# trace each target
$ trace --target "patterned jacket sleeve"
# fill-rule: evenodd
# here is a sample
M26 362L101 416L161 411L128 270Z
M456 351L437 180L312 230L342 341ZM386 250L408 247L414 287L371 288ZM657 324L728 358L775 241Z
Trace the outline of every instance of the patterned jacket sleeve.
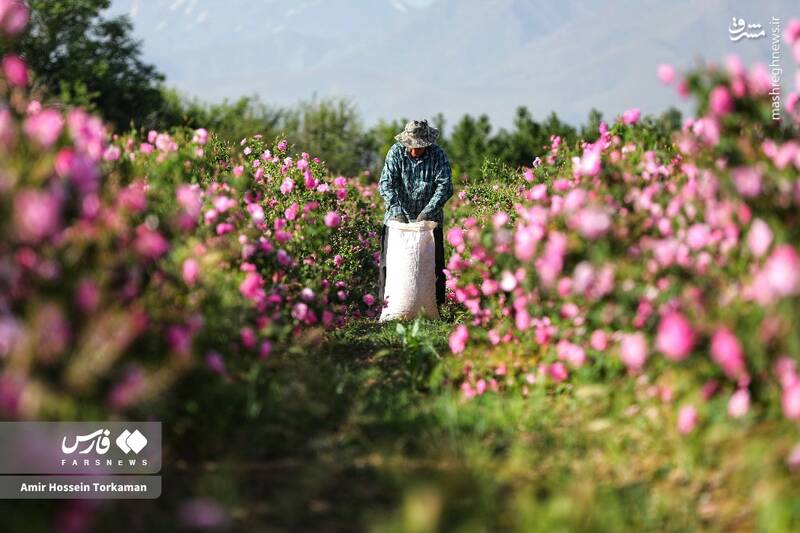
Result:
M453 194L453 189L451 175L451 168L447 157L444 150L438 150L437 159L436 172L434 180L436 188L431 199L423 210L426 213L432 213L442 209L444 205Z
M397 184L401 178L401 170L396 155L396 151L393 146L387 153L379 181L379 192L385 202L387 212L390 217L397 215L402 214L402 209L399 203L398 196L396 190Z

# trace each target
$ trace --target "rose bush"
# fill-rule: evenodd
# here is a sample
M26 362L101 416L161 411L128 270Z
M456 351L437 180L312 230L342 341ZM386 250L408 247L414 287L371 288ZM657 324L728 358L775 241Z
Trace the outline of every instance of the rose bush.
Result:
M732 56L724 69L712 65L679 79L669 65L658 66L659 79L698 99L698 118L687 120L679 136L668 140L632 107L612 125L601 124L595 140L568 147L556 135L529 169L493 180L465 181L449 207L447 240L453 251L447 264L451 300L464 308L469 320L455 328L449 343L454 355L489 349L491 357L467 357L457 384L468 398L500 389L527 392L531 386L568 383L575 374L594 381L625 372L636 378L645 394L693 408L702 421L704 401L724 397L732 418L746 415L753 407L797 419L798 303L800 270L797 204L800 198L797 94L787 94L783 121L772 121L769 74L762 65L747 70ZM323 162L307 153L289 154L287 141L252 135L232 147L204 129L110 135L102 121L79 109L63 109L26 89L34 76L16 54L4 55L0 111L0 229L5 237L0 245L0 358L0 407L6 417L72 417L77 409L122 410L157 395L197 362L228 379L238 379L276 350L319 342L322 332L354 318L375 316L376 227L382 206L374 185L326 173ZM27 20L24 4L12 2L14 8L2 17L4 39L13 40ZM786 31L787 42L796 47L795 22Z
M0 99L0 318L0 408L3 418L72 418L122 410L157 396L197 362L230 379L268 357L274 349L317 342L322 329L335 327L354 317L374 316L373 279L376 235L371 223L375 205L375 189L348 178L327 176L321 161L308 155L290 156L286 140L271 144L257 134L233 148L205 130L110 135L104 122L86 112L41 102L27 92L30 74L23 60L10 52L3 59ZM0 18L6 38L16 37L27 18L26 5L12 2Z
M454 251L447 264L451 297L469 310L469 329L459 325L451 334L450 348L466 357L456 382L468 399L492 391L519 391L526 395L532 386L553 386L575 376L594 381L623 373L632 375L643 395L676 403L677 427L686 434L702 421L710 401L725 402L730 417L741 418L755 406L760 414L796 419L797 360L800 355L800 271L798 206L800 202L800 117L796 93L787 94L781 120L772 120L771 77L763 64L746 70L737 57L728 58L725 69L712 65L688 74L676 83L679 94L697 98L698 118L688 119L673 141L665 143L641 124L638 109L628 110L611 126L601 123L598 140L565 147L556 136L531 167L504 184L466 186L452 204L450 217L458 222L446 234ZM677 82L674 68L662 64L657 71L664 84ZM794 21L784 37L792 47L799 41Z

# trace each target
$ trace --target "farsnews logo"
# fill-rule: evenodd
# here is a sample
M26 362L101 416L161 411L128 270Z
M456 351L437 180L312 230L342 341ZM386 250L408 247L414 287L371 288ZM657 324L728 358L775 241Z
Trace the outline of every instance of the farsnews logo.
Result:
M126 454L132 451L133 453L138 454L146 446L148 441L144 435L137 429L132 433L127 429L125 429L116 440L117 446Z
M108 436L111 432L107 429L101 429L89 434L76 436L72 446L67 446L67 435L62 440L62 452L66 454L72 454L78 449L81 444L89 442L87 446L78 452L80 454L85 454L89 453L94 449L98 454L103 455L108 452L110 445L110 441Z
M68 445L68 436L63 436L61 449L64 454L72 454L76 452L79 454L87 454L93 451L100 455L106 454L110 448L109 429L101 428L91 433L76 436L71 440L72 444ZM137 429L132 432L125 428L115 440L116 445L127 455L132 452L137 455L141 450L145 448L148 442L147 438Z
M161 453L162 423L154 421L131 421L102 420L75 422L68 421L48 422L0 422L0 474L84 474L88 475L113 474L153 474L161 470Z

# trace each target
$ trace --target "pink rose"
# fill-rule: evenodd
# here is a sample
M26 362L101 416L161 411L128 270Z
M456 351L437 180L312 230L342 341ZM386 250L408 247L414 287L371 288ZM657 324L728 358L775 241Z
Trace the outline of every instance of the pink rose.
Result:
M448 230L447 237L448 242L454 247L458 247L463 245L464 241L463 237L464 233L462 229L457 227L454 227Z
M568 378L568 371L566 367L562 362L556 362L549 365L548 370L548 376L552 379L557 383L561 383Z
M609 230L611 223L610 217L606 211L597 207L588 207L577 212L577 229L583 236L589 239L596 239L604 234Z
M280 192L285 195L286 195L292 192L294 188L294 181L290 178L285 178L280 187Z
M668 64L660 64L657 69L657 75L659 79L663 84L668 85L672 83L675 79L675 69L672 65Z
M279 264L284 267L289 267L292 263L292 256L282 249L279 249L276 253L276 258Z
M629 125L635 124L639 121L641 113L639 108L632 108L623 112L622 116L624 124Z
M3 72L10 85L20 87L27 87L29 79L27 66L24 61L19 57L13 54L7 54L2 61L2 66Z
M745 198L752 198L757 196L761 193L762 183L762 176L761 171L757 168L747 166L739 167L733 169L731 174L732 180L738 192Z
M791 19L788 23L784 32L784 39L786 43L791 46L797 42L800 38L800 19Z
M450 348L453 353L460 353L464 351L469 335L467 327L461 323L453 332L449 337L448 343Z
M64 124L63 118L59 112L51 109L44 109L36 114L28 116L25 120L23 128L27 136L42 146L47 148L53 145L60 135Z
M574 173L578 176L584 176L593 177L598 175L601 169L601 163L602 143L598 141L585 147L582 157L577 160L577 165L574 169ZM555 181L553 186L556 186Z
M208 143L209 134L207 130L203 128L198 128L200 129L195 130L192 140L195 144L204 145Z
M265 294L263 289L264 281L262 277L256 272L248 272L239 287L240 293L249 300L256 302L264 298Z
M14 199L13 208L13 217L17 235L23 241L34 243L55 233L58 228L61 209L61 205L56 195L33 189L24 189L18 193Z
M607 347L608 338L606 333L602 330L595 330L592 334L590 340L590 346L595 350L600 351L604 351Z
M681 408L678 415L677 428L680 433L685 435L691 433L697 425L698 421L698 414L696 409L692 405L688 405Z
M759 218L753 220L747 236L747 245L751 252L757 257L759 257L765 254L769 248L772 242L773 236L772 232L766 222Z
M694 343L694 333L689 323L680 313L674 312L670 312L663 316L659 324L656 339L656 349L660 351L668 358L674 361L683 361L690 353Z
M155 259L165 254L169 249L169 243L158 231L151 229L145 224L140 224L136 229L136 238L134 242L134 249L142 256L149 259Z
M721 85L714 88L709 95L709 106L712 113L717 116L723 116L733 111L734 105L733 98L726 86Z
M534 257L537 245L544 233L541 227L533 225L524 225L517 228L514 237L514 252L516 257L521 261L529 261Z
M697 224L693 224L688 230L686 239L688 246L694 250L698 250L706 246L710 243L711 235L709 225L699 223Z
M620 349L620 356L623 363L629 370L638 372L643 368L647 358L647 343L645 337L640 331L636 333L625 334L621 342Z
M206 362L210 369L215 373L220 375L225 374L225 364L224 360L220 354L216 351L212 351L207 354L206 358Z
M336 211L331 211L325 214L324 221L325 226L332 229L337 228L341 225L341 217Z
M13 37L19 34L25 27L28 23L29 19L29 9L25 3L19 0L0 0L0 30L8 36Z
M585 350L580 346L561 339L557 346L557 352L560 358L565 359L573 368L580 368L585 363L586 357Z
M254 347L256 343L256 335L252 328L248 327L244 327L240 329L240 339L242 344L246 349L250 349Z
M728 404L728 414L733 418L740 418L746 415L749 410L750 402L750 395L748 390L744 388L738 390L730 397Z
M800 420L800 382L796 382L784 388L781 399L783 412L785 417L791 420Z
M797 373L797 366L795 360L787 356L782 356L777 359L773 366L773 371L778 379L782 387L786 388L794 384L800 380Z
M199 266L196 260L192 258L184 260L182 267L182 276L185 283L189 286L193 286L196 282L198 278L199 270Z
M795 294L800 290L800 258L793 247L785 244L775 248L764 266L764 275L769 286L776 295L781 296L787 296Z
M736 380L745 375L746 371L742 347L735 335L727 328L721 327L716 330L712 338L710 350L713 359L723 370L726 375L729 379Z

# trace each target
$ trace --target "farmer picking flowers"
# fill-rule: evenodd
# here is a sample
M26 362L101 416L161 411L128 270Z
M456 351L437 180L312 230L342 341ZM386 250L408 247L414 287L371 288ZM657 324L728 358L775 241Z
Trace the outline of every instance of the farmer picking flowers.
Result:
M443 232L443 207L453 193L450 164L444 150L435 143L440 132L425 121L414 120L407 123L403 131L395 136L396 142L387 153L379 182L379 191L386 205L381 232L381 257L378 294L379 300L383 300L386 277L387 222L394 221L403 223L429 221L437 222L437 227L433 230L435 246L436 305L444 304L445 290Z

